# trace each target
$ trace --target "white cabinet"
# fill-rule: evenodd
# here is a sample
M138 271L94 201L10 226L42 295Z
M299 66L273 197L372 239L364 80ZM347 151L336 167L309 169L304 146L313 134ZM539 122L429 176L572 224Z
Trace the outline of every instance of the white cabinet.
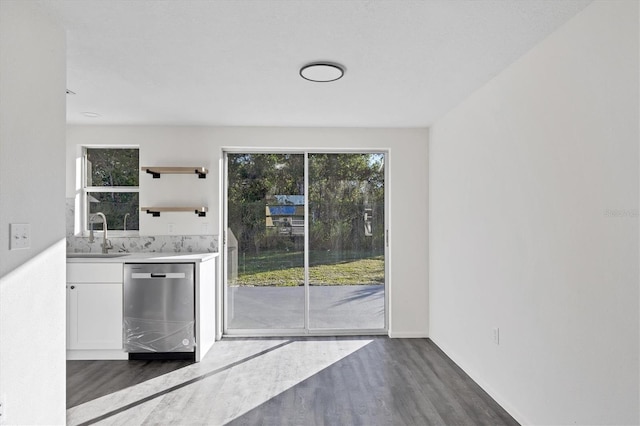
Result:
M68 331L68 349L122 349L122 284L114 283L69 283L68 288L68 310L69 314Z
M213 345L216 339L216 273L217 259L210 259L196 264L196 339L198 343L196 347L196 362L201 361Z
M67 359L126 359L126 354L123 350L122 333L123 291L122 263L68 263L67 271Z
M66 289L67 295L67 360L127 360L128 355L123 346L123 319L124 269L122 261L79 261L75 259L67 263ZM187 256L181 255L176 257L177 263L196 263L195 300L196 346L195 361L199 362L212 347L217 336L216 320L217 316L216 303L220 303L216 293L217 261L217 254ZM167 255L151 256L141 254L127 256L126 263L166 263L170 261Z

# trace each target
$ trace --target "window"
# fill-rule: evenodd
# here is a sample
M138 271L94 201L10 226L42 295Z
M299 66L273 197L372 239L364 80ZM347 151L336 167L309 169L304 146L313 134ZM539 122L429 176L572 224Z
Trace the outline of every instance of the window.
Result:
M86 147L84 151L83 190L83 198L85 230L103 230L102 218L95 213L102 212L107 220L107 227L109 231L139 231L139 148L92 148Z

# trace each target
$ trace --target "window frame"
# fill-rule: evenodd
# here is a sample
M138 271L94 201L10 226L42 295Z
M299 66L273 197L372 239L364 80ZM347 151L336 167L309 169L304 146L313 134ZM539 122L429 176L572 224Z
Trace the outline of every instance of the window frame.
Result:
M82 231L82 236L87 237L90 235L89 224L89 203L88 201L89 193L96 192L110 193L114 192L131 193L138 193L138 203L140 203L140 186L87 186L88 178L88 158L87 149L137 149L140 154L140 147L133 145L83 145L81 155L81 178L80 201L80 224ZM140 230L113 230L108 228L108 235L112 237L135 237L140 235ZM138 173L140 173L140 164L138 161ZM139 210L140 205L136 206Z

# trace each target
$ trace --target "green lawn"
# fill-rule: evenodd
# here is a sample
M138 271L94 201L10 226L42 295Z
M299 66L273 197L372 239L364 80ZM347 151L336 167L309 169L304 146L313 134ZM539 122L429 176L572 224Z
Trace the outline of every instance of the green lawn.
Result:
M379 254L356 252L327 252L310 252L310 285L345 285L384 284L384 256ZM265 254L240 256L237 285L268 286L296 286L304 284L303 252L270 252Z

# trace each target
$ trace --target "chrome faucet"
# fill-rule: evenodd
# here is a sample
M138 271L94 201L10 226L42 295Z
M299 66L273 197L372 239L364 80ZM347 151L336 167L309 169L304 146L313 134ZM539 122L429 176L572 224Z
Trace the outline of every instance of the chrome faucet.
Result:
M93 243L94 241L94 233L93 224L95 219L95 215L92 215L89 219L89 224L90 228L88 241L89 243Z
M98 212L94 214L96 215L94 216L99 216L102 218L103 222L103 229L104 233L103 237L102 252L104 254L108 254L108 250L113 248L110 241L108 240L107 235L108 230L106 217L103 212Z

